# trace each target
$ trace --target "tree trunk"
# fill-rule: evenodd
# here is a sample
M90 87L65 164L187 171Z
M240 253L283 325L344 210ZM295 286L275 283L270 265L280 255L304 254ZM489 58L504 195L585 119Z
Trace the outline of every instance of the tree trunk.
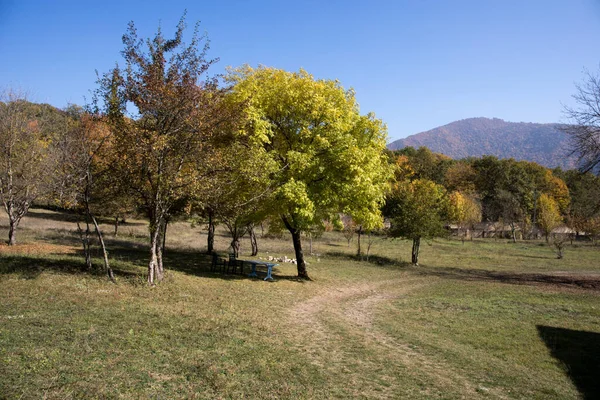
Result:
M103 258L106 272L110 280L114 283L116 282L112 268L110 266L108 258L108 252L107 252L104 240L97 222L94 216L90 215L91 218L95 227L96 232L100 243L103 254Z
M512 224L511 223L511 227L512 239L513 243L516 243L516 227Z
M118 236L119 220L119 216L115 217L114 226L114 237L116 237Z
M151 228L150 259L148 266L148 284L153 285L162 278L159 273L159 268L158 253L160 246L160 221L155 221L152 223Z
M156 247L153 243L151 246L151 254L149 263L148 268L148 284L153 285L155 284L155 275L157 271L157 262Z
M166 242L167 230L169 222L169 220L167 219L165 219L162 225L162 230L161 235L162 239L161 248L161 254L163 254L164 256L166 246Z
M84 193L83 204L85 208L85 216L86 229L84 235L78 221L77 225L83 245L85 256L86 267L90 270L92 269L91 251L90 234L90 219L91 213L89 205L90 194L91 180L91 175L89 169L86 173L85 180L86 183Z
M372 245L373 243L371 230L370 232L369 230L368 235L367 248L366 255L366 259L367 263L369 261L370 251Z
M209 210L208 215L209 220L208 221L208 227L207 248L207 253L211 254L212 253L214 252L214 247L215 229L214 218L212 210Z
M239 257L240 246L240 242L238 237L234 237L231 243L231 246L233 250L234 255L236 259Z
M77 222L77 226L80 237L83 247L84 251L85 263L87 269L90 270L92 269L92 265L90 245L89 236L89 224L86 218L86 230L85 232L82 230L79 222Z
M163 280L164 276L164 268L163 259L165 249L168 220L164 219L160 225L159 232L159 239L157 242L157 278L159 282Z
M310 234L309 235L309 253L312 257L313 253L313 237L312 233Z
M298 277L307 280L311 280L307 273L306 264L305 260L304 260L301 242L301 231L293 226L292 225L285 216L282 216L282 220L287 229L291 233L295 252L297 267Z
M362 256L361 245L362 226L362 224L357 231L357 256L360 257Z
M16 245L16 229L19 223L19 221L9 217L9 226L8 245L12 246Z
M257 238L255 233L254 226L251 226L249 229L252 252L251 256L257 256L259 251L258 249Z
M419 249L420 245L420 237L418 237L413 239L412 254L412 262L413 264L418 266Z
M303 256L303 252L301 242L301 234L299 230L291 230L292 237L295 253L296 258L297 266L298 277L304 279L311 280L307 273L306 264Z
M157 260L156 277L158 282L162 281L164 277L164 272L163 255L163 251L159 240L159 243L157 243L157 248L156 252Z

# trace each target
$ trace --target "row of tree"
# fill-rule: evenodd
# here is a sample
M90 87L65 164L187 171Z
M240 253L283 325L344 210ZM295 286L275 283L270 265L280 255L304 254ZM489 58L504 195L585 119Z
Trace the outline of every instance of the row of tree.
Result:
M148 283L153 284L164 277L163 246L169 220L180 214L205 216L209 222L209 233L214 233L215 219L224 224L231 234L233 251L239 250L239 239L259 222L269 218L272 227L279 225L291 233L300 278L308 278L302 247L301 234L340 211L369 228L381 225L381 209L391 172L385 153L386 131L384 124L372 114L361 115L353 91L344 89L338 81L316 79L303 70L293 73L267 67L231 69L225 77L209 77L207 73L214 60L207 59L208 42L195 31L188 45L183 42L185 23L182 17L173 39L165 39L160 31L150 40L139 39L133 22L123 37L125 68L116 67L99 78L92 104L83 109L73 106L59 113L48 106L29 103L20 94L8 93L0 106L0 163L0 195L10 220L9 245L16 242L15 232L20 220L34 202L46 202L79 212L83 223L78 225L87 263L91 264L90 249L91 235L95 233L102 246L107 274L114 280L96 215L119 217L133 209L148 218L150 239L148 270ZM209 252L213 244L209 234Z
M222 223L232 236L232 251L238 253L240 238L249 233L255 255L258 250L254 227L265 220L272 230L288 230L294 246L299 277L308 278L302 247L303 234L310 239L324 228L325 221L339 221L339 214L360 235L382 227L384 213L392 221L388 234L413 239L413 262L417 264L420 240L441 234L446 224L453 223L465 229L478 221L500 221L511 226L514 241L517 229L529 233L537 226L546 234L563 219L580 232L593 232L598 223L600 191L597 177L572 171L549 170L534 163L487 157L454 161L423 148L386 152L386 126L372 114L361 115L353 90L345 90L338 81L317 79L303 70L293 73L268 67L231 69L224 77L210 77L207 72L215 60L207 59L208 41L195 30L188 45L182 41L186 23L181 19L173 39L165 39L160 31L151 39L141 41L132 22L123 38L125 67L116 67L99 77L93 100L85 109L73 106L60 111L48 106L27 102L22 94L7 91L0 105L0 196L9 219L9 244L15 244L18 224L34 202L43 202L78 212L82 217L78 227L87 263L91 267L91 238L94 234L102 247L107 274L114 280L97 215L115 217L115 235L120 218L133 211L146 217L149 223L148 283L153 284L164 277L163 254L169 220L184 214L209 223L208 251L213 252L215 223Z
M455 224L460 234L465 235L479 222L497 222L502 228L509 227L513 241L517 241L517 234L527 239L542 234L548 240L551 232L563 223L576 234L585 233L593 238L600 234L600 178L589 172L551 170L533 162L499 159L493 156L456 160L434 153L424 147L417 149L408 147L388 154L395 165L396 180L383 211L391 221L390 235L413 238L413 262L417 263L420 239L446 234L448 224Z

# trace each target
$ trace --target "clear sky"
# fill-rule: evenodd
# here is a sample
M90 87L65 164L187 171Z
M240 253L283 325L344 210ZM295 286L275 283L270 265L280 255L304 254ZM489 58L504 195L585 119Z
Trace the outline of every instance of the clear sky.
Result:
M95 71L105 72L121 60L122 36L129 21L135 21L140 37L152 37L160 23L165 34L170 36L183 12L187 8L188 39L195 21L201 20L200 30L208 32L211 42L210 56L221 58L211 71L222 74L226 66L265 65L293 71L303 68L319 78L339 79L345 87L354 87L363 113L372 111L387 123L390 141L468 117L496 117L515 122L563 122L562 104L570 104L575 82L581 81L583 70L597 71L600 60L600 0L426 0L398 1L386 0L357 1L347 0L265 1L259 0L193 1L60 1L0 0L0 87L17 87L30 92L32 100L63 107L69 103L84 104L95 84Z

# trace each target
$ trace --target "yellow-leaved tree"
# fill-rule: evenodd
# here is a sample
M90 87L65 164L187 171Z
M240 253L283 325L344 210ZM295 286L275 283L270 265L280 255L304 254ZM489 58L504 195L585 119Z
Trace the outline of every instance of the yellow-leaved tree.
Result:
M464 243L465 236L469 236L469 229L475 224L481 221L482 213L480 204L473 198L458 191L454 191L449 196L449 221L457 224L460 236Z
M559 226L562 220L557 202L549 195L544 193L540 195L538 202L538 218L537 222L548 243L549 240L549 236L553 229Z
M309 279L302 249L301 234L335 213L340 212L349 215L367 230L383 224L380 209L391 173L391 169L384 154L386 143L386 126L372 114L361 115L353 91L344 89L338 81L332 80L316 79L306 71L290 72L273 68L244 66L230 71L226 79L234 84L233 93L238 102L246 104L247 127L241 134L248 135L253 143L263 148L276 164L278 172L271 175L274 191L268 200L268 212L279 219L291 234L296 255L298 276L305 279Z

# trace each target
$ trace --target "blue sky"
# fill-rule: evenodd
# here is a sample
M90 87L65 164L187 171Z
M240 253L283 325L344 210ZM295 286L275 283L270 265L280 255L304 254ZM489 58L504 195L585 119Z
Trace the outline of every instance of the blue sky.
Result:
M597 44L600 37L600 0L575 0L383 1L311 1L142 1L36 1L0 0L0 87L18 87L30 92L32 100L63 107L70 103L83 104L95 87L96 71L105 72L121 60L122 36L129 21L134 20L141 37L152 36L160 23L165 34L171 35L185 8L190 31L195 21L201 20L200 30L208 32L211 42L210 56L221 58L211 71L222 74L226 66L261 64L294 71L302 67L319 78L339 79L345 87L354 87L363 113L372 111L387 123L390 141L468 117L496 117L511 121L540 122L563 122L562 104L570 104L575 84L583 78L583 70L597 71L600 60Z

